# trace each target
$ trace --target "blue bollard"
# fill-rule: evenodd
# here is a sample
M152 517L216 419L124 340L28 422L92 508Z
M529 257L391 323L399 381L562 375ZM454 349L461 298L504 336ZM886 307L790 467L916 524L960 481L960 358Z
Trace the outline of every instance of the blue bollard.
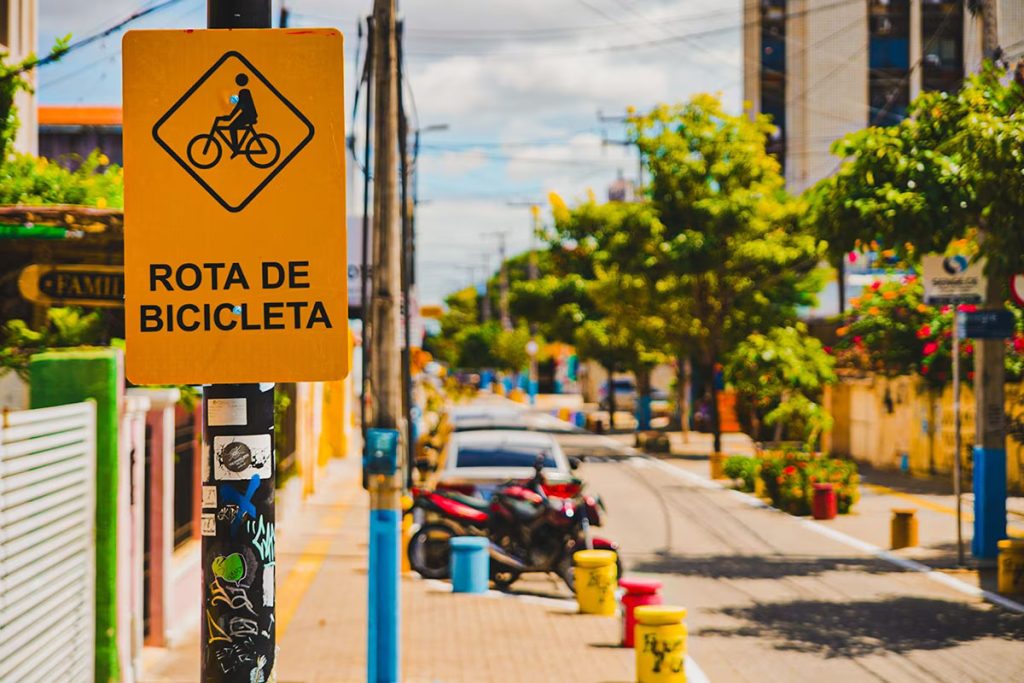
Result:
M572 421L574 425L580 428L586 428L586 414L581 411L573 412Z
M451 572L453 592L478 594L487 592L489 585L489 542L487 538L471 536L454 537L450 540L451 556Z
M974 531L972 541L972 553L977 559L996 559L998 555L998 542L1007 538L1006 519L1007 490L1006 453L1005 449L991 449L975 446L973 450L974 458L973 476L974 504Z
M370 515L370 536L368 586L368 633L367 682L372 683L398 683L400 674L399 670L400 556L400 539L401 511L389 509L372 509Z

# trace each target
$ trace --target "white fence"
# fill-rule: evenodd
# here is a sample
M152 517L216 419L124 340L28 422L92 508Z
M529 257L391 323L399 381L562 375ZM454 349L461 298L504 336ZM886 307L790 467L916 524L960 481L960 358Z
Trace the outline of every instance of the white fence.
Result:
M94 663L94 595L95 405L89 402L42 409L4 413L0 419L0 681L92 683Z

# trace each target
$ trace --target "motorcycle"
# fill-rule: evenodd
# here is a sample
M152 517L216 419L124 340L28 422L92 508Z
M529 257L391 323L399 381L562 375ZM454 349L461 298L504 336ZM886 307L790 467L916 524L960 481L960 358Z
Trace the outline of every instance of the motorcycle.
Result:
M414 506L430 516L410 540L408 551L411 566L425 578L447 578L449 574L449 541L453 536L476 535L489 537L491 578L499 589L507 589L525 572L554 572L573 590L573 553L582 549L606 549L617 551L617 543L591 535L591 526L601 526L603 504L597 496L584 495L580 481L550 485L543 476L543 458L535 464L535 476L527 482L509 482L497 489L489 502L453 491L414 491Z

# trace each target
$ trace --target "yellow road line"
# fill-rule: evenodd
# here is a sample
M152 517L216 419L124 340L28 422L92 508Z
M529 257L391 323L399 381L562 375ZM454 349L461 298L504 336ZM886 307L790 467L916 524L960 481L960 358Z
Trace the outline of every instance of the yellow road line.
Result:
M939 503L911 494L903 492L881 485L863 482L861 485L870 490L881 495L887 495L897 497L906 500L926 509L945 514L955 516L956 512L955 508ZM1008 535L1017 538L1024 538L1024 531L1020 531L1015 529L1008 529ZM966 509L962 513L963 520L966 522L972 522L974 518L972 513Z
M327 513L320 521L317 536L307 544L278 591L276 603L276 629L278 638L283 637L305 595L311 586L326 558L332 544L336 539L336 534L342 526L351 503L351 497L338 505L337 510ZM345 481L337 484L341 486L349 486L353 481Z

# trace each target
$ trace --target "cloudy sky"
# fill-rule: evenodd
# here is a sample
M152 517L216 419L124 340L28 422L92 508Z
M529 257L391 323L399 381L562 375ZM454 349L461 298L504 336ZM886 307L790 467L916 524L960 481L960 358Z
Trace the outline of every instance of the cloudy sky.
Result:
M641 108L657 103L679 101L699 91L721 92L729 107L739 109L742 56L740 46L741 3L689 0L422 0L399 5L405 19L407 72L415 109L409 113L421 127L447 123L449 130L423 134L420 166L419 275L424 301L439 301L445 293L482 277L484 264L497 266L497 231L506 231L510 253L524 250L529 242L530 213L524 202L543 201L551 190L569 199L583 196L590 187L601 197L620 169L629 178L636 177L636 150L602 144L602 139L622 140L621 124L599 121L598 114L621 115L629 104ZM112 35L40 71L38 93L43 104L120 104L120 35ZM88 36L159 0L40 0L40 51L61 35ZM293 26L335 26L345 34L347 49L346 79L350 104L354 88L358 22L371 10L372 0L286 0ZM205 20L205 0L181 0L133 25L140 28L201 27ZM350 197L350 206L358 210L358 197Z

